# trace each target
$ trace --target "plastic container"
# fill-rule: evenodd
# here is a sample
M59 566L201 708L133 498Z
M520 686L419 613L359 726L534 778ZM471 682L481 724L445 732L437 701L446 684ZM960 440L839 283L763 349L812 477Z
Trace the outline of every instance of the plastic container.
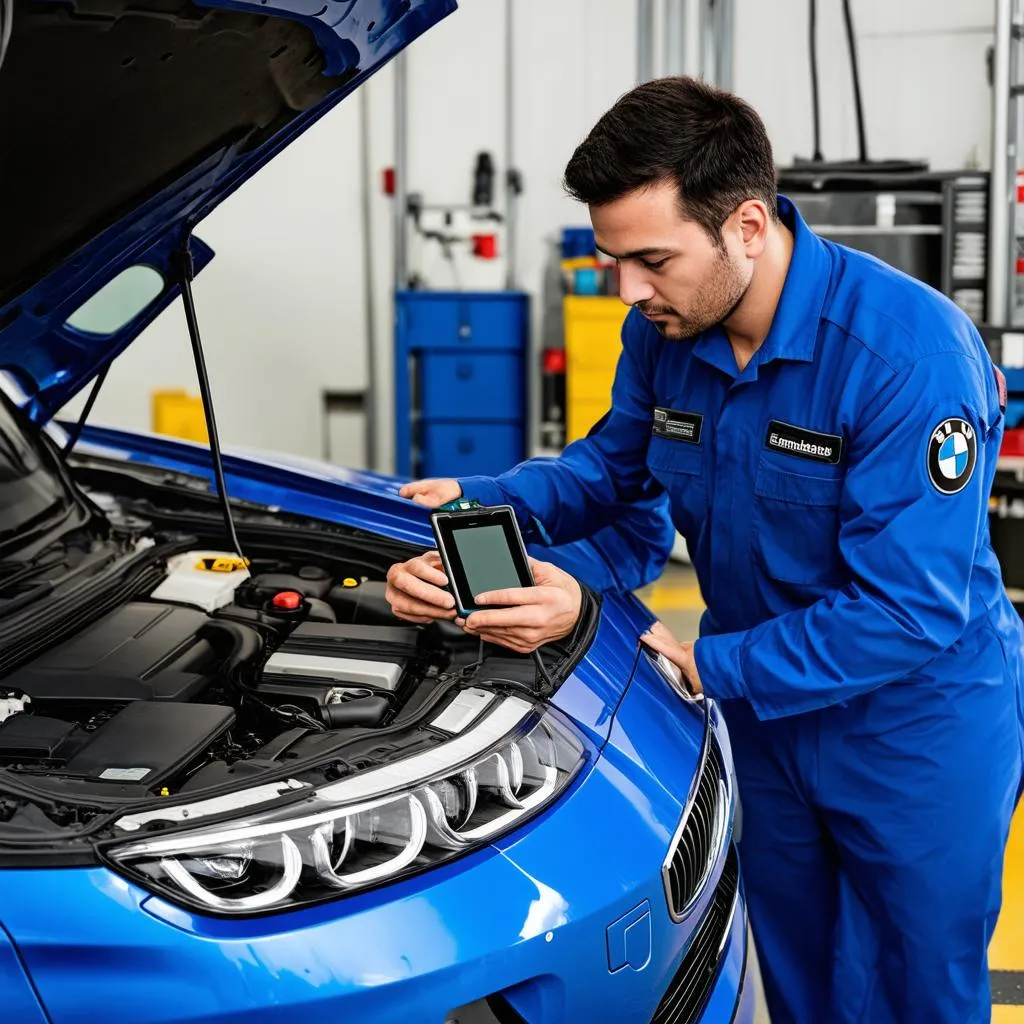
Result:
M204 411L201 398L180 390L163 390L153 392L151 396L151 408L153 433L208 445L208 436Z
M565 227L562 233L562 259L569 259L590 256L594 256L596 252L596 244L593 230L589 227Z

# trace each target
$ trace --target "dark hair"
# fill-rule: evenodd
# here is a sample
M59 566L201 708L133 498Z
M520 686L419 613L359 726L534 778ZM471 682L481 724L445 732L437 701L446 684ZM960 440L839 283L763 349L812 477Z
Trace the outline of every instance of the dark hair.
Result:
M720 241L723 222L743 202L755 198L764 202L774 220L778 218L775 170L771 146L762 120L749 104L733 95L689 77L670 77L641 84L623 96L605 113L574 153L565 170L564 187L572 197L590 206L600 206L658 182L671 181L677 186L682 214L701 225L714 241Z

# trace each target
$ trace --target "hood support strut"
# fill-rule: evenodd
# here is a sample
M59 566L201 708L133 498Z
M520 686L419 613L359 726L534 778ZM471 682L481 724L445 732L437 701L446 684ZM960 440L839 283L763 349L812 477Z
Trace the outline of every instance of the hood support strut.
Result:
M237 536L226 485L211 388L207 371L192 288L195 271L194 262L190 246L192 233L188 232L184 236L181 248L174 254L173 265L177 271L205 418L218 495L220 500L228 537L235 553L248 565Z

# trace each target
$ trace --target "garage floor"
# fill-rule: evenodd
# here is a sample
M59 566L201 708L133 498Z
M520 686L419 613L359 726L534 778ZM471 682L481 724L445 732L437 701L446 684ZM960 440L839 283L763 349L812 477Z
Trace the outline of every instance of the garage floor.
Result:
M990 949L994 1001L993 1024L1024 1024L1024 809L1017 814L1008 852L1004 876L1003 906L997 931ZM659 581L642 591L640 595L653 612L658 615L680 640L696 638L699 618L704 606L691 568L673 562ZM759 976L757 980L759 1007L756 1024L769 1024L769 1019L764 1009Z

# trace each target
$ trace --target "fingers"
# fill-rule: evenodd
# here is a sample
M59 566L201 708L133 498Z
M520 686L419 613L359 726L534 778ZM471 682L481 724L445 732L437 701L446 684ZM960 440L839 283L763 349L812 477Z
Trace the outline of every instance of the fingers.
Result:
M447 587L449 581L445 573L439 556L435 552L431 552L426 555L392 567L388 575L389 581L396 582L398 578L406 574L429 585L440 588Z
M399 495L426 507L434 508L461 495L461 488L456 479L427 479L410 482L399 488Z
M441 615L421 616L411 614L401 613L393 610L396 618L415 624L422 625L427 625L446 616Z
M641 638L642 642L650 648L663 654L674 664L681 668L686 668L692 661L692 644L682 644L670 635L665 636L652 631L644 634Z
M452 620L457 616L455 610L443 608L436 604L416 599L395 590L389 585L386 589L385 596L394 614L398 617L411 622L424 623L431 622L437 619Z
M511 606L534 605L544 603L550 599L549 594L535 586L525 588L513 588L483 593L475 597L475 602L479 605L502 605Z
M440 588L447 585L447 580L443 573L438 570L422 564L415 565L415 571L410 571L413 563L406 563L406 566L396 566L389 570L387 582L392 590L445 610L454 609L454 600L450 594Z
M444 503L443 499L439 496L435 494L427 492L420 492L412 496L412 500L419 505L429 508L435 508Z
M535 583L539 585L561 585L568 575L551 563L528 557L528 561Z
M463 627L468 634L481 637L488 642L499 644L519 653L530 653L552 640L558 638L565 633L564 629L554 628L552 610L534 605L530 606L521 606L472 613Z
M487 642L501 646L521 654L531 653L544 644L544 638L539 631L533 632L514 632L499 630L491 630L476 632L467 629L466 632Z
M395 564L388 570L385 597L395 615L409 622L424 623L440 619L450 620L455 618L454 598L442 588L447 585L447 578L440 568L440 559L435 551L407 562Z
M477 632L489 630L542 626L550 616L543 607L535 604L527 606L518 605L512 607L473 612L467 620L467 628Z
M668 639L675 640L674 634L671 631L661 620L656 620L652 625L649 632L652 634L663 637Z
M640 638L641 642L655 650L662 652L677 646L677 644L674 638L667 638L657 633L653 629L644 633Z

